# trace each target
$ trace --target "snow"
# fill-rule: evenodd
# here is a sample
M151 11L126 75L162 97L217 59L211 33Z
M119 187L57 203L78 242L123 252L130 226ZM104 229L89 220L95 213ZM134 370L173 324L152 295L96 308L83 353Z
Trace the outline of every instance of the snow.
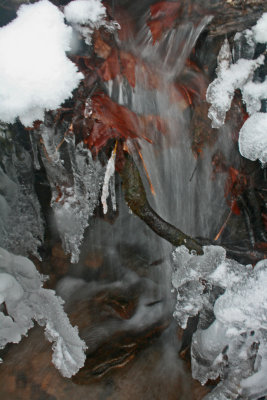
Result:
M209 379L215 379L220 376L221 381L211 393L205 397L205 400L248 398L255 399L267 393L267 380L262 378L267 375L267 261L263 260L257 263L255 267L242 265L233 260L227 259L223 248L216 246L210 246L204 247L204 253L201 257L191 253L183 246L173 252L174 268L172 283L177 292L177 301L174 316L185 329L189 317L199 314L199 320L197 330L193 335L191 349L192 376L203 384ZM186 303L192 307L184 307Z
M45 111L58 108L61 103L72 96L72 91L76 88L83 77L82 73L78 72L77 67L67 58L66 53L70 48L72 33L72 28L65 25L64 20L64 14L55 6L47 0L43 0L34 4L21 6L17 13L17 19L0 29L0 78L1 82L0 93L0 120L12 124L18 116L25 126L31 126L35 120L43 120Z
M73 29L81 35L84 39L87 45L91 45L92 36L94 29L103 26L108 30L112 32L120 28L119 24L115 21L106 21L106 9L102 4L100 0L76 0L71 2L64 7L64 12L67 22L72 25Z
M97 23L106 16L106 12L105 8L99 0L78 0L74 1L71 1L68 5L64 7L64 13L66 18L68 22L76 24L82 24Z
M249 117L242 127L239 134L239 150L241 155L253 161L259 159L264 165L267 161L267 113L256 113Z
M250 115L261 110L261 100L266 99L267 97L267 81L266 77L264 82L254 82L250 81L243 87L242 92L243 101L246 103L246 107L247 111Z
M8 342L18 343L21 339L23 335L27 335L28 330L33 327L33 320L37 321L41 326L45 326L45 333L48 340L53 342L53 363L60 371L63 376L70 377L74 374L84 365L86 344L79 337L77 327L72 327L66 314L63 309L63 300L56 296L54 291L42 288L43 283L45 279L35 268L34 264L26 258L21 256L15 256L0 247L0 308L4 301L8 315L0 311L0 348L4 348Z
M262 43L266 43L267 41L267 13L264 13L259 20L258 20L256 25L252 28L255 38L256 42Z
M264 56L260 55L256 60L239 59L235 64L232 64L230 58L230 47L226 38L224 44L222 47L218 57L217 77L208 87L206 95L207 101L212 104L209 109L208 115L212 122L212 128L219 128L224 124L226 113L230 108L235 91L238 88L242 90L245 85L251 80L256 69L264 63Z
M265 60L265 54L260 55L256 60L254 58L256 43L267 43L267 13L264 13L252 30L248 29L235 35L233 46L233 61L230 47L226 38L218 56L217 78L209 85L206 95L206 99L211 105L209 109L208 115L212 122L212 127L219 128L224 124L226 113L230 108L236 89L240 89L242 94L242 99L245 104L250 117L244 124L241 129L239 135L239 148L241 155L253 161L259 159L264 165L267 161L267 121L266 114L260 112L262 107L262 100L267 99L267 78L262 83L256 80L255 72L259 66L264 64Z

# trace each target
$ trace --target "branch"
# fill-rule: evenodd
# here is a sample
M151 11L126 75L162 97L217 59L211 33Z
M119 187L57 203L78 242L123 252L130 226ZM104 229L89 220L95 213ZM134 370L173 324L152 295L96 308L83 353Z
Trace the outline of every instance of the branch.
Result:
M126 202L134 213L139 217L158 235L177 247L183 245L187 247L190 251L195 250L199 254L203 254L202 246L195 241L195 240L164 220L153 210L148 202L140 174L132 158L128 154L125 157L125 164L121 174L124 193Z

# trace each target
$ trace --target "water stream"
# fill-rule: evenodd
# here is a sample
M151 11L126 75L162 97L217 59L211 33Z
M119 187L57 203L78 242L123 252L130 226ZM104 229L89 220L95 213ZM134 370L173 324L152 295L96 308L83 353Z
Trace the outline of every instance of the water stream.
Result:
M108 215L103 214L101 205L96 205L104 178L103 159L94 159L81 143L76 147L74 135L66 135L66 123L58 126L50 121L50 115L43 126L26 141L33 159L31 168L37 182L41 175L45 182L28 185L33 192L36 188L40 199L44 190L49 193L42 208L45 215L51 198L51 206L44 222L49 225L45 235L46 245L43 249L44 262L34 259L41 272L51 275L48 287L55 289L65 302L65 308L73 324L78 326L80 335L88 347L86 364L72 380L63 379L50 363L51 352L39 328L34 328L23 342L8 349L5 363L0 368L1 381L0 396L2 400L32 400L102 399L131 400L139 398L143 400L201 399L204 393L199 384L193 381L186 367L178 357L181 340L178 327L172 317L175 305L171 282L173 264L171 259L172 245L158 236L133 213L125 202L119 175L113 177L116 193L117 210L109 210ZM189 67L186 63L199 37L211 19L208 15L194 23L186 18L162 35L154 46L146 20L147 15L139 16L137 35L124 43L118 42L124 50L136 56L135 76L136 84L134 89L125 78L118 77L105 83L104 88L112 100L130 109L137 114L157 116L166 126L166 132L149 131L146 138L128 139L126 145L140 172L150 204L161 217L190 236L215 239L230 209L225 199L225 185L227 178L227 168L214 175L214 154L226 154L225 166L239 166L239 158L236 154L237 146L232 137L231 121L227 121L210 143L204 143L199 156L193 150L192 123L194 111L183 85L193 85L198 107L205 102L201 94L205 89L207 78L201 69ZM15 180L8 168L7 161L15 160L16 144L3 151L0 181L2 185L12 179L14 187L23 181L23 157ZM4 222L0 234L4 235L10 221L6 220L7 196L1 192L0 199L3 205L0 215ZM26 242L19 253L27 254L32 248ZM26 133L17 123L16 138ZM18 252L11 242L6 246L9 251ZM32 207L38 214L38 222L42 215L38 207ZM72 264L62 248L72 254ZM27 188L23 182L23 198ZM9 129L0 127L2 133Z

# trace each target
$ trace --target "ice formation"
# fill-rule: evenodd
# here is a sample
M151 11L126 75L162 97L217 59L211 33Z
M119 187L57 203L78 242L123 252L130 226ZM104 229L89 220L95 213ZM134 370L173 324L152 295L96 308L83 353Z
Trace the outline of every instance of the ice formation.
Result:
M101 187L103 183L104 175L104 170L100 162L93 160L90 150L84 148L83 143L75 144L75 138L71 130L64 131L57 128L57 133L52 125L41 124L40 133L43 142L40 146L40 150L43 162L46 170L52 193L51 205L54 212L56 222L63 246L65 252L71 254L71 262L75 263L79 261L80 247L83 239L84 231L89 223L89 219L92 215L98 202Z
M250 81L243 87L242 94L243 99L246 104L246 108L248 113L251 115L261 110L261 100L266 99L267 97L267 81L266 77L264 82L254 82Z
M29 152L22 146L14 140L12 129L3 123L0 127L1 138L0 155L0 185L1 189L0 194L0 244L9 251L22 255L33 254L38 257L38 248L43 240L44 230L40 207L34 188L34 174L32 162Z
M53 342L53 363L60 371L63 376L70 377L74 374L84 365L86 344L79 337L77 327L72 327L66 314L63 309L63 300L56 296L54 291L42 288L44 278L36 269L33 263L27 258L20 256L15 256L0 247L0 348L4 348L7 343L18 343L21 339L34 325L33 321L37 321L41 326L45 326L45 334L48 340ZM5 308L8 315L3 314Z
M226 113L230 108L235 91L238 88L242 90L245 85L252 80L255 70L264 63L264 56L260 55L256 60L239 59L236 63L232 64L231 57L230 47L227 39L226 38L224 44L221 49L218 58L217 78L209 85L206 96L207 100L211 105L209 109L208 115L212 122L212 128L219 128L224 124Z
M242 127L239 134L239 150L241 155L253 161L259 159L264 165L267 161L267 113L258 113L253 114L250 118L249 117Z
M252 30L248 29L235 35L232 55L229 44L226 38L218 57L217 77L208 87L206 96L207 100L211 105L209 109L208 115L212 121L212 126L217 129L224 124L226 113L230 108L233 97L236 89L240 89L242 94L242 98L250 117L244 124L240 132L239 139L239 145L240 153L245 157L253 161L258 159L264 164L267 160L267 145L266 134L267 130L266 117L260 112L262 107L262 100L267 100L267 82L266 77L263 83L258 77L255 81L255 72L265 61L264 53L254 60L255 51L257 43L267 43L267 13L264 13Z
M47 0L43 0L31 5L22 5L17 12L17 18L6 26L0 29L0 78L1 82L0 93L0 120L12 124L18 116L25 126L31 126L34 120L43 120L45 110L57 109L61 103L72 95L72 91L76 88L83 77L82 73L78 72L77 68L67 57L65 52L69 50L72 32L72 28L64 24L64 14L55 6Z
M173 274L173 285L177 292L177 302L174 314L180 325L185 328L189 317L199 314L198 328L193 336L191 348L192 375L204 385L208 379L215 379L220 375L221 381L211 393L204 398L209 400L247 398L256 400L267 392L267 322L267 294L266 290L267 280L267 260L260 261L255 267L242 265L232 260L226 258L225 250L218 246L212 246L204 247L204 255L200 256L191 253L183 246L176 249L173 255L175 270Z
M115 182L115 180L113 179L115 171L115 167L116 149L117 145L116 145L108 161L105 174L104 181L102 189L101 201L103 206L103 210L104 214L106 214L108 210L107 201L109 194L109 188L110 188L112 204L113 206L113 210L116 211L116 199L114 199L115 194L115 190L111 190L114 186ZM112 186L112 188L109 187Z

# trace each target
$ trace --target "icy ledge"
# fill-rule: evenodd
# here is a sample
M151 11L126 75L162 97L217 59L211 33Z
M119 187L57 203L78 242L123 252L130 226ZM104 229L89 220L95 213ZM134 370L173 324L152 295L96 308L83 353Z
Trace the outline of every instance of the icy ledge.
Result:
M21 339L23 335L27 335L28 330L34 326L33 320L37 321L41 326L45 326L45 334L48 340L53 343L53 356L52 361L64 377L70 377L77 372L84 365L86 344L79 337L77 327L72 327L66 314L63 309L63 300L55 295L55 291L42 288L44 277L38 273L33 263L27 258L20 256L15 256L0 247L0 348L4 348L7 343L18 343Z
M183 246L176 249L173 255L175 268L172 281L174 287L177 291L177 302L174 316L182 327L186 327L188 318L199 314L198 330L193 335L191 350L193 377L197 379L204 385L208 379L222 378L217 386L205 399L213 400L222 399L236 399L241 398L255 400L267 393L267 290L267 260L259 261L255 267L242 265L232 260L226 258L225 250L218 246L209 246L204 248L204 255L200 256L190 254L186 248Z
M211 105L209 109L208 115L212 122L212 127L219 128L224 124L227 111L230 109L231 105L236 89L241 89L243 103L246 105L246 111L250 116L241 129L239 139L239 147L241 155L253 161L258 159L264 164L267 160L267 145L266 134L267 130L266 115L259 111L264 111L264 106L262 109L262 101L267 99L267 80L263 78L259 72L259 67L266 62L266 49L255 60L256 48L257 43L267 44L267 13L264 13L255 26L250 30L248 29L235 35L234 39L232 53L227 39L225 39L218 56L218 65L216 70L217 78L209 85L206 95L206 99Z

